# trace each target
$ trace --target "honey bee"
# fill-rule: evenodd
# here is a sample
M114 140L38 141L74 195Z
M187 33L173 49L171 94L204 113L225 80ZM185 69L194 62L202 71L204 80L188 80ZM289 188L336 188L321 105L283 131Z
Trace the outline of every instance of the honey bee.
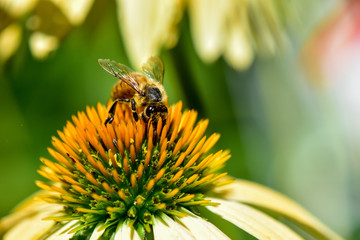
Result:
M111 99L113 102L109 110L107 119L105 121L105 126L109 123L111 124L114 119L115 110L118 103L125 103L129 104L135 121L139 120L138 112L140 113L143 121L148 123L150 119L153 123L156 123L160 117L164 120L166 118L168 111L167 104L168 98L163 86L164 69L164 65L162 61L159 57L150 57L144 65L142 65L142 73L136 72L124 65L107 59L99 59L98 61L101 67L114 76L120 79L113 87L111 93Z

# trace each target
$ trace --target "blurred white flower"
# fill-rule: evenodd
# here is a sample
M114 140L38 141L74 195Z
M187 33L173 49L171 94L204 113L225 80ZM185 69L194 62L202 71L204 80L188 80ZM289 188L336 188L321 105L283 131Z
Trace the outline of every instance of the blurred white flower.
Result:
M280 3L274 0L226 0L221 2L214 0L194 0L190 1L172 0L163 1L155 0L148 1L144 0L118 0L119 24L129 57L134 66L138 66L151 55L158 54L163 47L168 48L174 46L178 38L176 28L183 15L184 10L188 10L192 37L196 51L204 62L211 63L223 56L232 67L239 70L247 69L252 62L256 52L267 55L274 54L279 46L287 41L283 31L282 12L282 7L289 7L291 12L291 3Z
M21 40L21 32L20 23L22 18L27 18L26 27L30 30L29 47L33 56L38 59L45 59L52 52L58 48L60 42L70 31L74 27L83 23L91 8L94 0L2 0L0 3L0 12L1 16L0 29L0 57L3 63L15 53Z

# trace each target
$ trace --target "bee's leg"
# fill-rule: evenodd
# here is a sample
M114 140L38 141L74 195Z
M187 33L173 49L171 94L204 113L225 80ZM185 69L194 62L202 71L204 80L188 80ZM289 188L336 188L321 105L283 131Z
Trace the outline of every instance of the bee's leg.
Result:
M105 121L105 123L104 121L105 126L109 123L111 124L114 119L115 112L116 108L118 102L128 102L131 100L127 99L116 99L111 106L109 112L108 111L109 116L108 117Z
M141 116L142 118L142 120L146 123L148 123L148 119L149 121L148 116L147 118L143 112Z
M136 103L134 99L131 99L131 108L133 115L133 116L136 122L137 120L138 122L139 118L138 115L136 111Z

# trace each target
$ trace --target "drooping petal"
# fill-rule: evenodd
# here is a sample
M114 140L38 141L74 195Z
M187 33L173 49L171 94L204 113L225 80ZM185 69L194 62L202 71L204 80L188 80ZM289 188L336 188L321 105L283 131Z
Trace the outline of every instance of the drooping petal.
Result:
M36 58L41 59L45 58L53 51L57 48L59 44L59 40L57 37L43 33L39 32L34 32L31 36L29 41L30 49L32 53Z
M154 239L159 240L166 240L170 239L179 240L192 240L196 239L187 229L166 215L162 213L161 218L162 219L155 217L154 220L153 230L154 232Z
M207 221L200 217L196 216L189 212L187 213L190 214L186 216L181 218L176 219L180 222L198 239L229 240L230 240L230 238L226 236L223 232L211 223Z
M243 70L247 69L251 64L254 58L254 52L252 48L251 43L249 39L250 37L246 29L246 24L242 24L242 23L238 21L233 23L229 30L228 37L228 43L225 50L224 56L227 61L233 68Z
M221 54L224 48L226 40L226 16L232 6L231 1L228 0L222 1L222 4L217 4L220 3L216 0L208 1L210 0L194 0L189 2L189 13L191 21L191 30L195 49L203 61L208 62L212 62L216 60Z
M54 214L54 211L44 211L32 217L26 218L26 219L19 222L12 227L5 235L3 239L6 240L12 240L23 239L24 235L28 239L37 239L39 238L54 226L55 222L53 221L47 220L43 220L44 218L50 216L48 215ZM58 208L55 205L53 209L54 209ZM52 207L47 206L50 210ZM58 212L58 210L55 211Z
M65 225L53 234L46 240L67 240L71 238L75 233L76 232L71 232L72 227L77 224L78 224L78 220L75 220L71 221Z
M176 25L181 18L182 12L182 0L149 0L145 1L139 0L126 1L122 0L117 0L119 24L127 51L128 51L128 55L134 67L137 68L150 56L158 54L162 47L173 47L177 41Z
M97 225L92 234L90 238L90 240L95 240L99 239L104 232L106 228L101 229L102 225L103 227L103 223L101 223ZM101 230L99 231L100 228Z
M74 25L78 25L82 24L89 12L93 4L94 0L79 0L75 1L71 0L52 0L52 2L58 6L67 17L70 22Z
M41 229L45 229L47 225L54 225L54 222L41 220L46 217L55 215L63 209L63 205L56 205L50 204L40 200L43 197L48 197L56 195L44 192L46 191L39 191L34 194L25 200L17 206L12 214L1 219L0 224L0 234L11 228L11 232L15 230L14 234L18 231L13 228L19 228L23 235L23 231L21 225L22 224L29 226L29 225L34 224L34 226L37 224L41 225ZM28 220L28 217L32 221L25 223L20 222L23 220ZM9 230L8 234L11 234Z
M36 4L37 4L38 0L3 0L0 2L1 8L2 8L12 16L15 17L19 17L24 15L33 9Z
M141 240L140 236L138 234L134 229L134 228L129 226L128 221L124 221L126 222L119 224L115 234L114 240L130 239L131 240Z
M278 221L259 211L251 207L244 204L239 203L215 198L208 198L212 201L220 203L220 205L216 206L207 206L208 209L232 223L245 231L259 239L282 239L286 240L290 239L294 240L303 238L298 235L283 224Z
M4 62L12 56L18 48L20 43L21 37L22 32L21 31L20 25L17 23L13 23L5 28L1 33L0 31L0 62Z
M236 180L232 183L215 189L214 191L221 194L225 198L231 200L235 200L266 208L279 213L289 218L293 221L297 222L301 224L319 237L333 239L342 239L337 234L332 231L303 208L292 200L273 190L256 183L244 180Z

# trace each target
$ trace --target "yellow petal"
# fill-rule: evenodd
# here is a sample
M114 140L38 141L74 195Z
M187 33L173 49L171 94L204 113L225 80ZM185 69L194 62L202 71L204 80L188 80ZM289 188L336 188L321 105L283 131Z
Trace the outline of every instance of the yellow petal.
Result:
M224 234L224 233L211 223L207 221L200 217L194 215L188 211L187 211L189 215L181 218L177 218L177 221L181 223L198 239L220 240L229 240L231 239Z
M159 240L166 240L170 239L179 240L194 240L196 239L188 230L178 223L171 219L171 218L164 214L162 214L160 219L157 217L154 218L154 223L153 227L154 235L154 239Z
M244 180L236 180L232 183L215 189L216 192L221 194L225 198L231 200L235 200L266 208L279 213L290 218L292 220L300 223L314 234L319 235L318 237L328 239L340 239L342 238L329 229L317 219L296 203L283 195L273 190L258 184Z
M237 226L250 234L259 239L270 239L274 240L281 239L287 240L291 239L293 240L302 239L302 238L286 226L280 222L257 210L244 204L220 199L214 198L209 198L210 200L221 204L217 206L207 206L208 209L213 212Z

